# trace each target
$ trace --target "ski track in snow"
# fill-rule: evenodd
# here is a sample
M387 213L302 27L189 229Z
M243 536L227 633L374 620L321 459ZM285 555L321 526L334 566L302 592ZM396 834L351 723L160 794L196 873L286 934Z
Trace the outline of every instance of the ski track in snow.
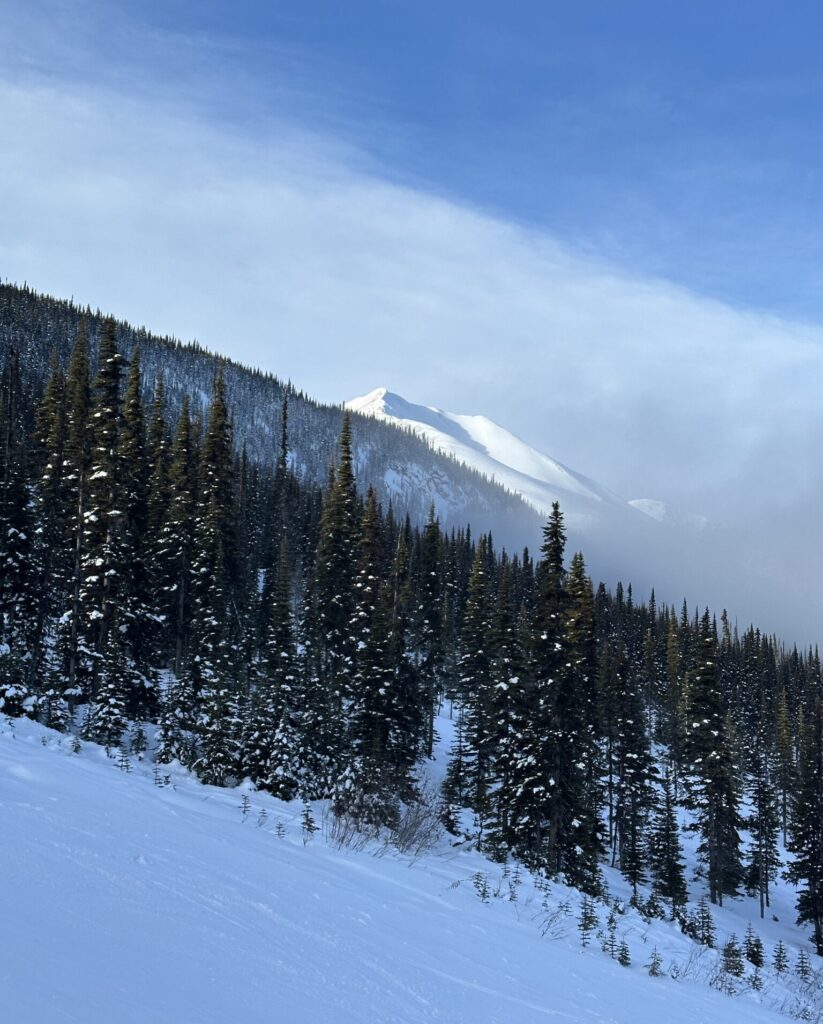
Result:
M619 918L618 936L629 941L634 966L622 968L600 951L598 939L581 951L577 928L578 894L553 883L547 912L525 873L516 904L501 896L483 904L472 887L472 875L481 870L494 890L503 870L473 851L454 848L448 838L417 860L373 847L358 852L333 848L320 832L304 846L298 804L285 804L251 790L205 788L176 766L170 769L174 787L154 786L151 765L134 761L134 773L125 774L95 745L84 744L80 756L69 753L70 741L27 720L0 725L0 907L0 1020L9 1024L133 1024L426 1024L529 1024L550 1021L604 1024L736 1024L786 1020L749 993L731 999L695 979L649 978L644 966L655 944L666 966L685 963L694 947L670 922L645 923L634 911ZM720 942L733 930L741 937L750 919L765 942L767 959L777 938L784 938L793 962L801 935L794 927L793 892L784 885L777 892L773 910L781 921L759 922L754 900L740 900L714 913ZM765 1001L775 1005L792 996L766 974ZM618 874L606 872L614 896L629 895ZM542 927L565 900L572 908L541 935ZM453 725L441 718L438 727L446 747ZM245 819L239 806L244 791L252 803ZM257 824L261 809L269 815L263 828Z

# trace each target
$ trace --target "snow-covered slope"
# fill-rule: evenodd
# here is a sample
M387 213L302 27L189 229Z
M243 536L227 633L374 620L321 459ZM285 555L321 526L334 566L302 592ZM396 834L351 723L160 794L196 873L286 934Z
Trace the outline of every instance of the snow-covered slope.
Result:
M638 515L628 504L598 484L530 446L509 431L482 415L462 415L412 403L382 387L346 403L348 409L407 429L426 439L432 447L477 470L523 498L541 514L547 515L554 500L560 501L570 526L584 532L617 508L632 515Z
M629 501L630 506L659 522L672 524L696 531L702 531L709 526L708 518L700 514L686 513L672 509L668 503L656 499L640 498Z
M559 502L566 521L570 551L583 550L592 575L613 585L619 579L633 582L638 592L645 597L651 588L671 585L671 600L681 600L690 578L675 565L683 548L684 526L672 517L659 516L659 503L641 501L636 507L593 480L530 446L506 429L481 415L463 415L412 403L384 388L380 388L346 403L347 409L420 436L434 449L475 470L520 497L545 520L554 501ZM390 491L395 484L394 479L383 482ZM534 543L534 539L524 538L521 543Z
M633 966L621 967L602 952L597 938L583 951L577 934L578 894L557 884L543 893L525 876L520 884L474 852L456 850L445 840L418 860L376 847L338 849L322 831L304 845L299 809L254 792L203 787L179 769L169 769L170 785L156 786L150 765L137 763L128 775L91 744L72 754L71 740L24 720L0 725L0 1019L15 1024L145 1024L432 1024L527 1024L590 1021L594 1024L755 1024L785 1020L774 1008L795 1012L814 1001L807 988L764 972L764 989L731 998L707 986L717 962L715 952L695 947L670 922L644 922L633 910L619 917L619 934L631 947ZM793 939L791 893L780 889L772 909L781 922L756 923L767 945ZM753 901L743 901L715 915L720 939L733 928L739 935L755 912ZM654 946L660 951L667 976L651 979L644 967ZM626 895L616 874L608 873L613 895ZM490 892L486 903L477 895L485 879Z

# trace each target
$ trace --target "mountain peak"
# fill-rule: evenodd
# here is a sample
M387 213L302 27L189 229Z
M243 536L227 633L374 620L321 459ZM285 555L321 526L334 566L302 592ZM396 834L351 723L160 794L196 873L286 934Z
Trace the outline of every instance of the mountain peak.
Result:
M597 484L529 445L510 431L484 416L452 413L435 407L415 404L383 387L379 387L344 404L347 409L388 422L418 434L435 449L474 469L519 495L541 514L548 514L553 501L560 500L567 515L580 526L590 521L597 507L621 505L629 509L621 500Z
M386 399L390 394L387 388L383 387L377 387L368 393L345 403L347 409L367 415L372 415L385 410Z

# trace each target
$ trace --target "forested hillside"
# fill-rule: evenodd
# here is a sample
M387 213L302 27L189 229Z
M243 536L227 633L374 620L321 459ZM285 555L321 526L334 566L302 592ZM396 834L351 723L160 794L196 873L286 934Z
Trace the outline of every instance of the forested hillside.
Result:
M238 449L245 447L250 462L273 467L279 446L279 410L286 392L290 399L290 468L303 482L322 484L333 461L343 410L315 402L275 376L211 354L196 343L184 343L169 337L160 338L118 320L113 326L119 351L127 358L139 346L143 371L143 400L150 402L155 382L162 374L169 414L178 415L184 395L188 395L192 415L205 415L218 362L221 366L232 417L233 436ZM357 417L354 457L359 479L375 487L384 505L391 500L398 515L409 514L414 522L423 522L433 502L445 528L462 526L470 517L476 530L493 531L498 541L513 550L538 539L541 521L523 501L476 472L435 452L418 438L366 417ZM82 319L92 361L96 360L104 321L103 313L35 293L29 289L0 283L0 366L14 349L18 355L24 392L35 402L49 379L52 354L56 353L61 365L66 367Z
M422 527L357 487L354 451L361 422L342 417L335 465L320 486L292 458L292 407L307 404L272 381L274 458L255 460L237 439L240 412L230 401L229 366L217 368L204 405L196 374L188 396L183 370L152 375L141 345L124 354L115 321L103 320L96 350L79 316L69 358L59 348L42 395L30 362L11 348L5 362L0 393L0 707L7 716L27 716L117 750L145 747L144 722L159 725L157 761L187 765L205 782L228 787L247 777L257 787L285 800L327 799L337 817L368 836L396 828L403 808L430 798L420 788L420 767L433 752L437 711L446 700L456 708L457 728L439 811L445 826L500 861L515 860L543 877L559 877L593 897L602 892L604 862L620 869L646 915L677 918L684 930L709 943L708 904L697 915L687 910L678 805L690 809L689 827L698 831L700 874L708 901L718 905L744 891L757 894L765 916L776 874L784 869L799 886L798 919L811 924L816 951L823 954L823 719L819 654L786 649L752 626L740 633L708 610L662 607L621 588L592 587L582 554L568 556L562 510L554 506L539 555L502 553L484 531L445 531L434 511ZM781 832L794 856L785 866L778 858ZM180 402L168 400L172 381Z

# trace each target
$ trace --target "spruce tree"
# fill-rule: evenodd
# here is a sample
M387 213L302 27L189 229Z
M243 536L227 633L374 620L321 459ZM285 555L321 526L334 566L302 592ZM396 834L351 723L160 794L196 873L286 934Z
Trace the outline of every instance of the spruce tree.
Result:
M742 824L738 808L737 778L717 670L716 639L707 610L700 625L697 663L690 680L686 748L688 771L688 806L696 812L696 825L701 837L699 852L706 871L711 902L721 904L725 895L736 895L742 878L739 829Z
M85 524L89 508L88 479L91 460L91 398L88 347L85 322L81 319L67 374L65 389L65 410L66 422L62 480L65 484L67 509L66 545L70 552L69 573L65 608L59 616L57 642L62 664L57 671L57 688L73 708L87 690L89 674L88 660L81 651L82 601L84 574L83 568L87 550Z
M189 655L189 669L195 694L201 701L197 726L201 742L197 770L203 780L220 786L237 773L239 753L239 694L236 689L235 634L231 586L234 549L234 526L232 513L233 475L231 428L222 369L216 375L201 459L198 514L195 519L192 567L192 639Z
M490 669L491 658L490 639L489 582L487 578L486 538L481 537L478 543L469 580L458 666L458 685L462 706L464 753L462 760L463 777L458 786L460 793L466 797L469 804L482 819L488 810L493 735L490 722L493 698Z
M0 710L9 715L19 715L29 704L26 663L35 631L38 600L37 583L33 569L33 525L27 481L26 448L23 420L22 385L16 352L11 351L0 381Z
M128 675L121 627L118 615L115 611L106 638L106 644L101 661L97 687L93 698L88 707L84 734L85 738L101 744L109 751L118 746L127 726L126 707L126 694L128 683Z
M745 875L746 887L749 893L758 895L761 919L765 917L766 908L770 906L771 883L776 879L780 863L777 843L780 826L780 817L777 791L774 780L777 773L774 754L768 748L767 724L766 711L762 709L756 732L751 759L751 775L748 788L751 810L747 823L750 835L749 858Z
M651 783L655 773L645 729L645 723L640 702L635 699L628 704L630 709L621 720L620 770L616 819L617 846L621 871L630 883L636 898L639 884L645 881L648 862L647 835L650 813L654 803L654 795Z
M654 891L661 898L670 903L672 920L676 917L687 901L687 892L671 770L667 767L663 776L660 793L649 833L649 864L654 883Z
M357 558L358 505L353 468L352 436L350 418L346 413L341 431L337 464L324 497L319 541L316 556L312 591L313 613L311 644L324 683L329 687L333 702L339 705L352 696L352 681L355 669L356 637L352 624L355 610L354 582Z
M432 757L434 744L434 722L442 679L444 661L441 580L442 539L439 521L432 503L421 541L418 598L416 612L417 650L419 670L426 717L425 753L427 757Z
M491 741L491 759L490 774L494 784L494 792L484 826L486 848L495 856L505 858L512 844L509 801L511 794L511 784L519 747L519 733L529 700L523 700L525 663L515 606L513 570L510 562L505 558L502 564L490 635L491 659L491 700L489 726Z
M290 799L297 794L299 783L299 752L300 748L299 711L301 702L291 602L290 570L288 545L284 537L281 543L274 583L272 589L268 624L261 675L252 702L254 731L247 746L246 757L250 773L255 782L282 799Z
M559 694L558 707L561 717L563 733L558 742L572 745L565 753L564 765L568 826L568 846L574 853L564 871L570 882L595 891L599 888L599 861L603 854L600 815L599 753L597 743L597 714L594 604L591 582L587 575L583 555L579 551L572 558L567 579L568 601L564 626L568 655L563 688Z
M83 555L81 564L82 580L80 590L79 652L89 674L89 697L95 699L108 644L109 634L123 585L123 565L119 543L123 513L120 497L121 469L118 447L121 426L120 387L122 372L122 357L117 349L115 322L109 319L105 322L100 342L98 369L93 385L91 454L87 485L88 504L83 516ZM119 638L114 646L121 647Z
M122 581L117 599L124 628L123 636L132 670L131 684L128 690L128 709L133 716L147 713L156 700L155 681L151 678L150 659L151 612L148 588L147 550L149 465L146 452L145 419L141 393L142 383L139 348L135 348L132 353L123 401L122 419L117 444L117 504L120 512L116 543L117 547L117 561L122 573Z
M38 688L40 709L45 725L62 730L67 724L68 708L63 698L63 679L54 644L49 642L55 631L62 602L70 586L71 548L69 541L69 508L65 476L66 408L65 379L53 350L49 382L37 410L34 437L35 502L34 509L36 526L32 556L33 566L47 584L39 587L28 669L28 686Z
M160 649L170 654L173 672L179 678L183 672L186 661L191 620L192 590L192 561L194 550L194 523L197 494L197 483L195 469L196 441L193 434L188 397L184 396L170 456L169 477L169 498L159 531L153 544L152 570L153 608L164 628L161 634Z
M810 923L813 929L813 941L818 955L823 955L823 707L818 697L811 711L803 732L798 763L799 782L792 814L789 849L794 856L787 869L787 878L799 888L797 901L798 923Z

